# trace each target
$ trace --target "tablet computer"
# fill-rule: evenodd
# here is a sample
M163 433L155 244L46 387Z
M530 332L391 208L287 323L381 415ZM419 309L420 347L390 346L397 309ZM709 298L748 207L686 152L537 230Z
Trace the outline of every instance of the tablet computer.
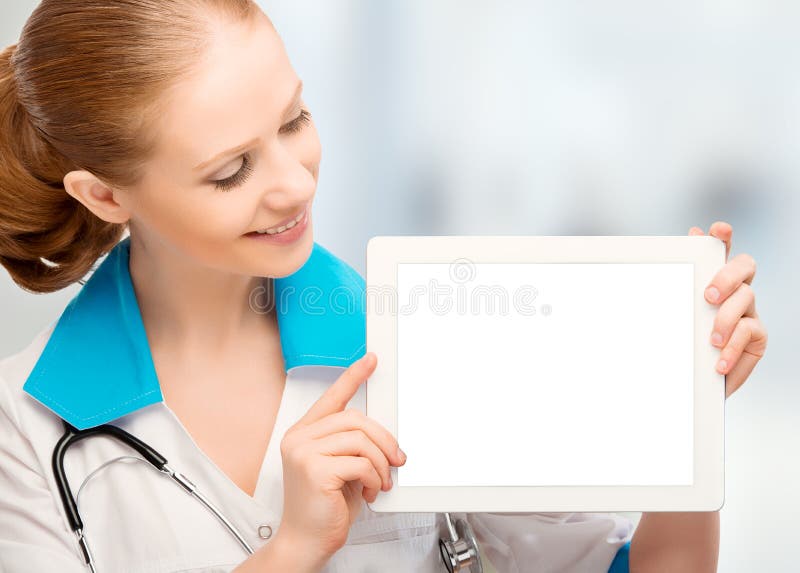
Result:
M725 263L725 243L711 236L377 236L368 241L366 268L367 350L377 354L377 367L366 383L366 414L392 432L409 458L403 466L392 469L393 488L368 505L374 511L468 512L587 511L714 511L724 504L724 376L715 370L720 351L709 343L717 307L704 300L704 289Z

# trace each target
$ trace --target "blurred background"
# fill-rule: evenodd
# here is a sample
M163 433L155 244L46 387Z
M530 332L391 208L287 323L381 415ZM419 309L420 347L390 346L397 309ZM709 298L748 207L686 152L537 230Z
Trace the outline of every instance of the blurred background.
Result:
M633 2L409 0L398 2L359 0L276 0L259 2L282 35L293 64L305 84L304 95L320 134L324 151L315 208L315 239L365 274L365 244L372 235L410 234L613 235L685 235L694 224L705 231L718 219L734 226L732 256L747 252L757 260L757 308L770 336L767 354L744 385L726 403L726 499L721 514L720 572L795 571L795 517L800 511L798 376L792 368L790 330L800 317L800 304L791 296L798 291L800 148L800 2L765 0L706 0ZM50 296L25 294L0 268L0 357L17 351L60 312L78 290L78 284ZM16 0L0 6L0 40L3 46L16 42L24 22L38 1Z

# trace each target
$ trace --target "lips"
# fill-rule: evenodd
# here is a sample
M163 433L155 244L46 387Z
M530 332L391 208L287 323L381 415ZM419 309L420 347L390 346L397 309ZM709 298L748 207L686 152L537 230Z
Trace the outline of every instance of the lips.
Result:
M301 237L305 236L311 217L311 209L309 208L299 215L300 222L297 223L281 232L258 232L248 233L243 236L253 241L264 244L281 245L285 246L295 244Z
M308 206L308 203L307 203L297 212L293 215L273 225L268 226L259 228L258 230L247 233L248 234L258 234L259 231L263 231L267 229L277 229L282 226L285 226L298 218L302 214L303 214Z

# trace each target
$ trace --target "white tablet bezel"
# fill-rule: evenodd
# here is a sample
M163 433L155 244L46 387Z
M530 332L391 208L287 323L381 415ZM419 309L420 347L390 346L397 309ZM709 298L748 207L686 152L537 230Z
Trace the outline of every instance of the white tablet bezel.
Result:
M397 263L450 263L462 257L472 262L515 263L659 263L686 262L694 264L694 484L689 486L405 486L397 485L397 468L392 467L393 488L389 492L380 491L376 500L367 505L376 512L495 512L717 511L724 504L724 423L725 377L714 368L721 352L709 342L717 307L704 299L704 289L725 263L725 244L713 236L682 236L375 236L368 241L366 272L367 319L366 328L367 351L375 352L378 357L377 368L366 383L366 413L397 437L397 313L374 311L371 294L381 289L397 289Z

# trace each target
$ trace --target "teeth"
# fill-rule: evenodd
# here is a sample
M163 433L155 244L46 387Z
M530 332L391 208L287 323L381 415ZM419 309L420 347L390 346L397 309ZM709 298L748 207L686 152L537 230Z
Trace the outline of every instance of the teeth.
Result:
M294 219L285 225L280 226L276 228L271 228L257 231L257 233L262 234L277 234L285 231L286 230L290 229L296 225L302 220L306 213L306 211L304 211Z

